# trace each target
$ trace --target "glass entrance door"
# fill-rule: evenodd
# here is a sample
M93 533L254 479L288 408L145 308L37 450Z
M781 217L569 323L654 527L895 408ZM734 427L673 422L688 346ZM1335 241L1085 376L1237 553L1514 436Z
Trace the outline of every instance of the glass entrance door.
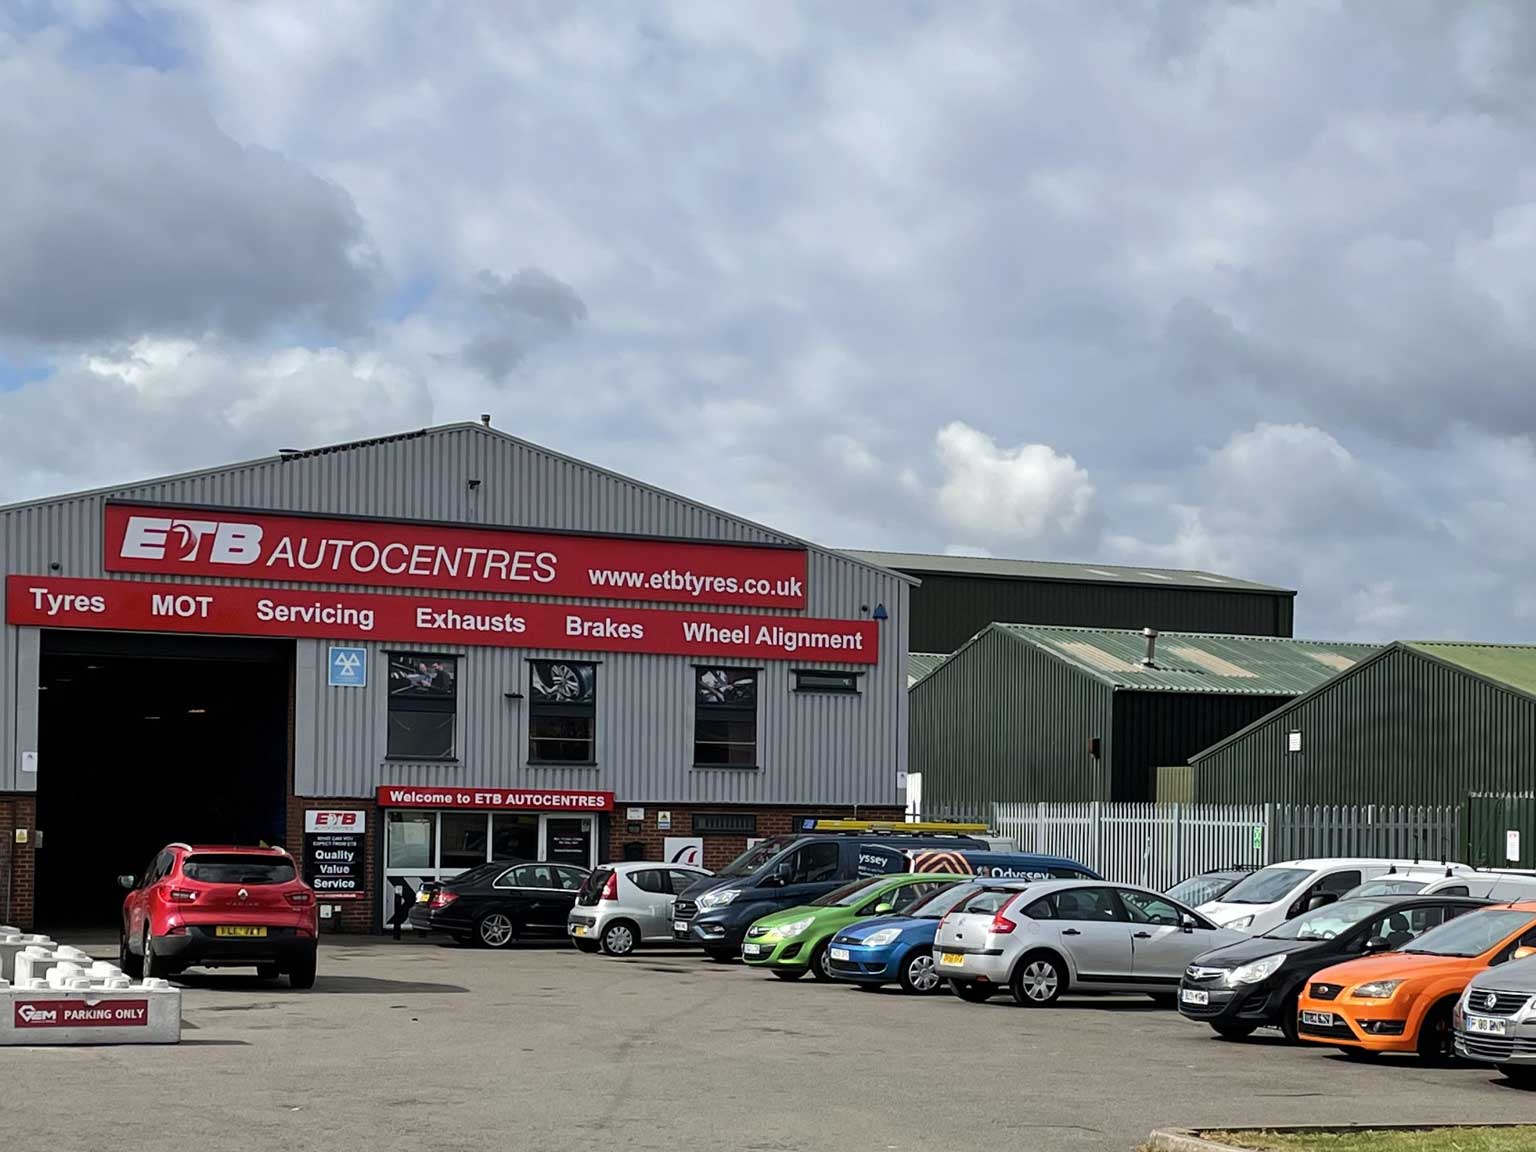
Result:
M540 859L587 868L593 867L593 824L591 816L543 816L543 852Z

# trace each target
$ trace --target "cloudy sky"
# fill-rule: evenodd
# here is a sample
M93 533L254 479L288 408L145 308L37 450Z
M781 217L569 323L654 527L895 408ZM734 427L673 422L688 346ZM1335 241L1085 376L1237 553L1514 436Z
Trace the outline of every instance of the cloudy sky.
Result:
M0 499L15 499L490 413L498 427L828 544L1207 568L1299 588L1298 632L1325 638L1455 637L1536 642L1536 4L1438 0L1132 0L922 3L901 0L447 3L17 2L0 11Z

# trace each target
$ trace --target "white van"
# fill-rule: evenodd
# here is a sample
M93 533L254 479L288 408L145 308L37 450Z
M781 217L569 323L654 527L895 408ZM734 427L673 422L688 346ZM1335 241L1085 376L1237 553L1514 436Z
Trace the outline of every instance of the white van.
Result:
M1291 860L1270 865L1246 877L1216 901L1204 904L1197 910L1219 925L1261 936L1294 916L1336 900L1364 882L1395 872L1432 873L1441 880L1476 874L1469 866L1458 864L1432 866L1420 861L1359 858Z
M1433 867L1390 872L1374 879L1368 880L1344 895L1345 899L1394 895L1442 895L1467 896L1501 902L1536 901L1536 875L1526 872L1509 872L1494 870L1477 870L1470 873L1454 865L1440 865Z

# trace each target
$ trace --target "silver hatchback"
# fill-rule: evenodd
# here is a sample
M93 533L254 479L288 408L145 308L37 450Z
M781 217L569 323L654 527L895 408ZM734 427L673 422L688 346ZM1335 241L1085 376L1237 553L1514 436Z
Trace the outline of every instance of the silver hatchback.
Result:
M1100 881L1067 880L1038 882L1001 882L985 885L942 919L933 944L936 970L962 999L979 1002L1006 988L1020 1005L1041 1006L1055 1002L1063 993L1146 993L1172 1008L1180 979L1188 963L1203 952L1247 938L1241 932L1222 928L1186 906L1152 890Z
M615 956L627 955L643 944L673 944L672 911L676 896L711 873L706 870L686 865L649 862L605 864L594 870L587 878L567 919L567 933L577 948L590 953L600 950Z
M1457 1055L1470 1060L1494 1064L1510 1080L1526 1086L1536 1086L1536 951L1523 947L1514 953L1514 961L1488 969L1474 977L1453 1010L1454 1048Z

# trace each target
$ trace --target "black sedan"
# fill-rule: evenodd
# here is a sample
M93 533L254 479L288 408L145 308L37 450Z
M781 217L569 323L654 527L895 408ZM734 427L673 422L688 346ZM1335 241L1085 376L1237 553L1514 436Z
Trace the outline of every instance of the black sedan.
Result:
M545 862L503 861L479 866L422 893L427 898L415 904L408 917L414 930L449 934L459 941L500 949L527 935L565 936L568 915L588 874L587 868Z
M1321 969L1368 954L1400 948L1428 929L1490 902L1474 898L1430 895L1364 897L1339 901L1289 920L1267 934L1219 948L1198 957L1188 966L1180 985L1178 1010L1190 1019L1206 1023L1223 1038L1243 1038L1262 1026L1278 1027L1289 1041L1296 1040L1298 995L1308 979Z

